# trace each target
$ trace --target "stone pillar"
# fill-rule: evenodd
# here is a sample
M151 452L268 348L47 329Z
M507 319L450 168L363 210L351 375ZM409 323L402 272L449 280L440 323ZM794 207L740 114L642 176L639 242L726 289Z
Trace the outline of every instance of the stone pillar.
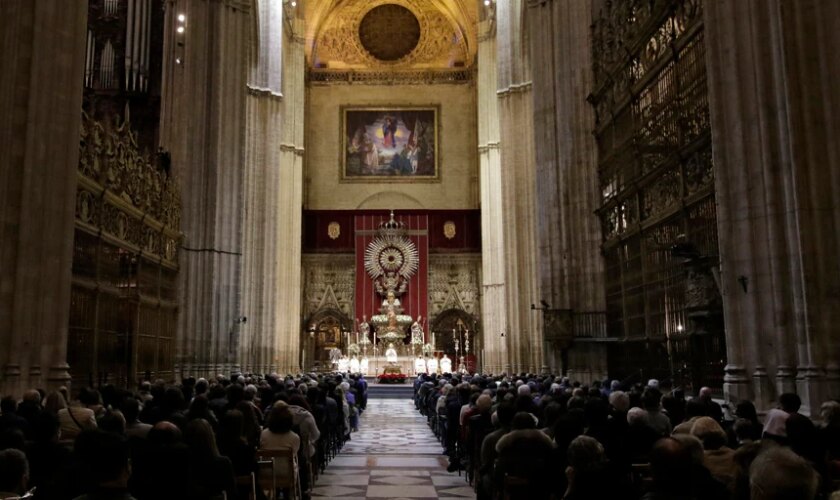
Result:
M273 256L278 266L278 282L273 292L275 296L269 306L277 309L274 337L276 368L281 373L300 371L300 337L302 328L301 309L301 261L303 182L305 73L306 67L304 56L304 20L296 17L285 25L289 30L285 38L283 122L279 158L278 196L275 209L277 237L277 254Z
M507 347L510 338L505 305L505 277L503 239L505 227L502 220L501 191L501 164L499 148L499 128L496 89L496 38L494 21L490 19L480 23L478 43L478 152L479 156L482 236L482 335L483 357L481 370L494 373L511 370Z
M278 274L279 245L282 241L278 228L277 208L281 200L280 165L280 147L277 138L282 136L284 105L281 65L283 60L283 5L275 2L259 2L259 31L252 36L250 77L247 100L246 156L244 184L245 208L243 230L242 311L250 319L242 329L240 363L244 370L265 373L273 371L277 366L275 350L277 307L274 306L279 285Z
M535 155L536 159L536 221L538 256L538 272L542 297L552 308L567 309L577 312L605 312L604 269L600 248L601 234L600 223L593 210L600 202L596 148L593 133L594 113L586 98L593 86L592 53L589 28L592 23L592 10L588 2L564 2L557 0L528 0L528 22L533 82ZM577 345L572 350L570 364L574 365L575 351L596 349L606 358L604 345ZM559 352L546 354L551 370L559 371ZM576 368L587 369L591 367L585 352L581 355L582 366Z
M530 309L531 303L538 303L541 298L537 276L537 256L535 214L536 184L533 127L533 110L531 73L525 24L525 9L524 0L497 3L497 89L501 162L501 214L505 230L504 235L505 295L511 348L509 354L515 371L535 372L544 369L542 319L539 311Z
M840 55L836 50L840 36L832 26L840 14L840 4L815 0L784 2L777 0L710 0L704 8L721 262L721 279L727 337L726 397L731 400L755 397L758 409L766 409L779 391L795 388L803 400L803 412L813 411L824 399L840 395L837 378L840 341L836 335L840 305L836 276L840 275L838 232L840 213L835 201L840 194L840 146L834 138L840 136L840 93L834 84L840 76Z
M242 261L243 183L246 80L249 36L252 28L250 2L243 0L171 0L167 5L164 39L164 80L162 97L161 146L171 152L173 172L180 177L183 194L182 230L185 234L184 249L180 252L178 349L179 373L185 375L206 376L238 370L238 340L242 314L240 307L240 270ZM187 17L183 34L176 33L177 17L181 13Z
M60 7L48 0L4 0L0 5L0 115L0 206L0 260L3 264L0 281L0 393L20 397L24 390L37 387L47 389L67 384L70 379L66 359L69 313L75 199L88 2L63 2Z

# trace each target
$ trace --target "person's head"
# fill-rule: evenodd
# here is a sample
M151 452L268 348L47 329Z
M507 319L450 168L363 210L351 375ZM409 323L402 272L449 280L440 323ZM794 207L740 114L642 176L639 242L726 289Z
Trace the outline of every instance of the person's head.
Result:
M820 408L820 416L825 426L834 425L840 425L840 404L836 401L827 401L822 404Z
M705 386L700 388L698 392L698 399L705 402L706 401L710 401L712 398L712 392L711 388Z
M646 413L642 408L634 407L627 411L627 421L630 426L641 425L643 423Z
M77 439L76 448L84 462L88 463L93 476L94 483L102 487L117 487L122 488L126 487L131 474L129 446L125 438L116 434L99 430L83 431ZM78 443L81 438L82 443Z
M147 437L148 442L152 445L167 446L173 445L179 443L182 438L182 432L174 423L167 421L160 421L153 426Z
M29 465L26 457L24 453L17 449L8 449L0 451L0 491L11 493L23 494L26 490L29 477Z
M684 493L684 489L691 481L693 462L691 451L688 447L672 437L665 437L656 441L649 454L649 458L654 485L654 489L665 494L672 493Z
M5 449L13 449L25 450L25 443L26 439L22 430L16 427L8 427L0 432L0 450Z
M608 405L602 398L591 398L585 402L584 409L584 415L588 426L606 426L609 418L609 410Z
M97 390L87 387L80 390L78 398L80 403L85 406L93 406L101 404L101 398L100 394Z
M733 430L739 443L752 440L757 431L754 422L746 418L738 418L733 425Z
M489 412L492 406L492 399L489 395L485 394L481 394L476 401L476 406L480 413L484 413Z
M684 446L688 451L692 459L692 463L696 466L702 466L704 461L704 450L702 442L696 436L689 434L682 433L680 434L674 434L670 436Z
M650 411L654 411L659 410L661 401L662 395L658 388L648 386L644 391L642 395L642 402L645 410Z
M291 431L293 424L293 416L289 409L286 405L275 405L270 412L268 420L268 428L272 433L281 434Z
M0 401L0 412L4 415L15 413L17 409L17 401L11 396L4 396Z
M786 447L772 447L760 453L752 462L749 468L750 498L754 500L798 499L805 500L810 500L815 497L819 483L817 474L811 466L802 458Z
M185 407L185 399L182 391L175 387L166 388L165 390L163 398L163 405L165 409L171 412L177 412L182 411Z
M499 426L503 428L510 428L512 424L513 419L516 413L514 404L509 401L503 401L497 406L496 410L496 414Z
M628 411L630 406L630 402L629 397L625 392L618 390L614 390L609 396L609 402L612 407L619 411L624 412Z
M232 442L244 438L244 417L241 411L234 409L227 411L220 420L220 441Z
M22 398L22 402L29 404L40 405L42 399L41 394L38 390L34 389L29 390L25 391Z
M219 456L219 454L213 430L210 424L204 418L198 418L190 421L187 425L184 434L184 439L190 450L198 455L206 458Z
M792 414L798 412L801 406L801 401L800 397L796 394L792 393L784 393L779 396L779 404L781 409L787 413Z
M698 438L703 444L704 449L709 450L716 450L725 445L727 441L727 437L726 433L716 421L710 417L699 417L693 424L689 433Z
M132 397L128 397L123 399L120 405L120 409L124 417L127 424L132 424L136 423L139 415L140 409L140 404L138 400Z
M606 458L603 446L596 439L583 435L573 439L569 445L566 454L569 466L574 469L576 473L599 472L606 466Z
M118 410L110 410L98 420L98 426L102 431L114 433L120 435L124 435L126 427L126 420L122 413Z
M748 419L753 422L758 422L757 413L754 404L750 401L742 400L737 403L736 407L735 412L738 418Z
M296 406L305 409L303 410L311 411L311 408L308 402L304 396L300 394L293 394L289 399L289 405Z
M515 414L512 422L511 427L514 430L519 430L536 429L536 423L533 416L529 413L521 411Z
M39 442L50 442L57 441L60 436L59 432L60 428L58 417L50 412L40 412L35 418L32 425L34 441Z
M64 397L61 393L57 391L53 391L47 395L44 404L44 410L54 415L57 415L59 410L63 409L67 407L66 401Z

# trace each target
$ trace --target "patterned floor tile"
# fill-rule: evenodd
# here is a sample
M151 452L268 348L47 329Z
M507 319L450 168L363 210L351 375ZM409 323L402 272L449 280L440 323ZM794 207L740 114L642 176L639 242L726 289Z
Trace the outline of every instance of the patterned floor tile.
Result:
M447 459L442 453L442 448L427 424L425 418L417 412L410 400L386 399L371 399L360 420L360 429L352 434L352 439L346 443L339 456L332 461L313 489L313 499L338 498L345 500L353 498L379 499L456 498L476 498L463 476L446 472Z

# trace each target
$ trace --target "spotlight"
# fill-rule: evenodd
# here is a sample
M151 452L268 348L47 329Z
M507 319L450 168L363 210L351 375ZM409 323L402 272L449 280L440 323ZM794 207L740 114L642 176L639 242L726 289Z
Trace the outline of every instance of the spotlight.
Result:
M491 0L484 0L484 5L489 7L491 3Z
M184 33L185 29L183 26L180 26L176 28L177 33L182 34Z
M175 63L180 65L181 63L182 65L182 61L180 57L179 57L175 59Z
M187 17L183 14L179 14L177 17L177 20L182 23L185 22L186 18Z
M297 6L297 2L293 0L292 0L290 4L293 8Z

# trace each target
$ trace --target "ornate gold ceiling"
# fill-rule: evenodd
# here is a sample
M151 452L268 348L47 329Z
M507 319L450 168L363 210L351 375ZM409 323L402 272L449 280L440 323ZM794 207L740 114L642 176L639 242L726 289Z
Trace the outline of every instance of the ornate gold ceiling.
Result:
M319 0L306 2L304 14L307 28L307 60L310 67L341 70L352 69L426 69L464 67L471 66L475 57L477 6L476 0Z

